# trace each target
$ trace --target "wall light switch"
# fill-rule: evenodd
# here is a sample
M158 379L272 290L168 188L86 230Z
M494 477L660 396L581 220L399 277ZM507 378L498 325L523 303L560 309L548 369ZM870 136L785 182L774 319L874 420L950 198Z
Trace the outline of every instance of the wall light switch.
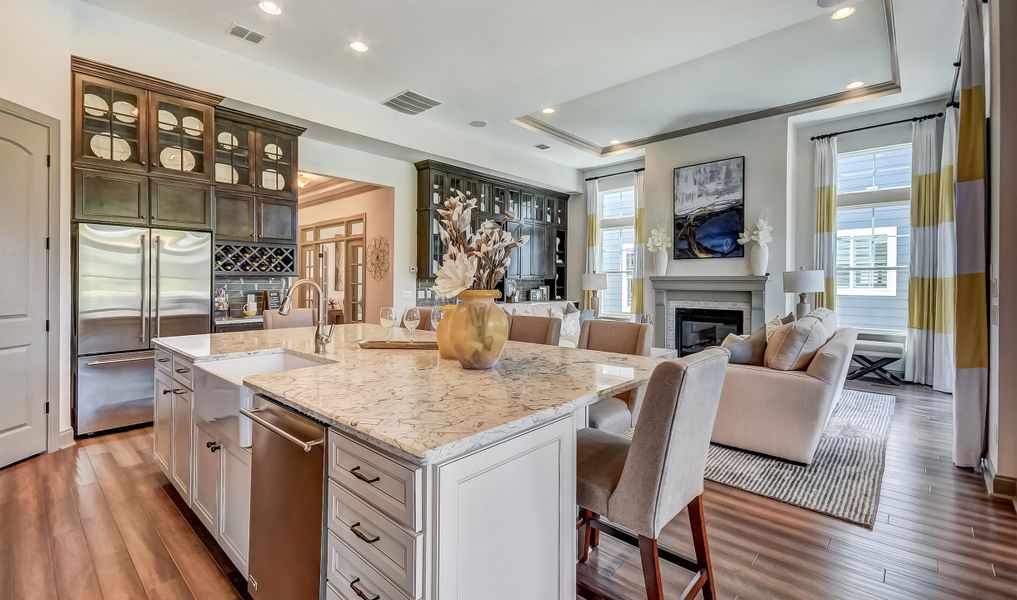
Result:
M998 278L992 277L990 281L990 289L991 297L995 298L999 297L999 289Z
M996 305L991 305L991 324L997 326L999 325L999 307Z
M403 294L402 295L403 299L408 300L412 300L414 296L413 295L413 290L403 290Z

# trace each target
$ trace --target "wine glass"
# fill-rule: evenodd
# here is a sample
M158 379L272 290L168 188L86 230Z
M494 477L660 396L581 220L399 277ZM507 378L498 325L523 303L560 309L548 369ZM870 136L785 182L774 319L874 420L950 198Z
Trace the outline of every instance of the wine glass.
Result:
M411 344L413 341L413 331L418 328L420 323L421 317L419 309L416 307L410 307L404 312L403 321L403 325L408 331Z
M430 322L432 331L437 331L438 325L444 317L444 313L442 309L444 303L439 303L432 307L430 315Z
M388 330L386 341L391 341L392 331L395 325L395 315L393 307L383 307L380 309L379 322L380 326Z

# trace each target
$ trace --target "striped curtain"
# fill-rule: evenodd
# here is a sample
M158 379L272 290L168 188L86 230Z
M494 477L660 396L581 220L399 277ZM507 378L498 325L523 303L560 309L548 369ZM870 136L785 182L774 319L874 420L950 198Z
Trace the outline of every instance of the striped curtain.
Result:
M988 336L986 274L987 211L985 177L986 162L985 149L986 120L984 42L980 0L966 0L961 46L960 107L957 154L955 204L957 249L956 258L955 342L956 370L954 389L954 442L953 461L959 467L978 467L984 454L985 444L989 343Z
M815 140L815 168L814 179L816 188L815 223L815 269L824 271L825 283L825 292L815 293L814 306L835 310L836 292L836 174L837 141L835 137Z
M947 123L944 138L942 175L937 155L935 119L914 122L912 145L911 234L909 296L908 352L905 357L905 379L916 383L930 385L939 391L952 392L954 371L953 340L955 223L952 186L956 134L950 132Z
M644 187L644 171L637 171L634 175L634 199L635 209L634 232L634 271L632 279L632 289L631 312L634 317L645 314L645 291L646 275L645 260L647 255L646 250L646 244L648 232L646 225Z
M594 273L598 271L599 206L599 180L586 181L586 199L587 213L586 234L587 250L586 273ZM583 309L593 309L594 290L583 290Z

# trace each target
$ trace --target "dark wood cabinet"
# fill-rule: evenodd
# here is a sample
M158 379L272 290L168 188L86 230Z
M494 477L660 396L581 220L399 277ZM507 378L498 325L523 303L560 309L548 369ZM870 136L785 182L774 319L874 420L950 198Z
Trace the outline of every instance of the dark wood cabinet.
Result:
M257 233L257 241L267 243L296 243L297 227L297 203L291 200L271 198L256 198L255 208Z
M132 225L147 225L149 216L148 177L144 175L112 171L103 171L74 167L74 216L76 220Z
M153 177L149 179L150 187L149 201L150 205L150 225L183 229L212 230L212 187L207 183L195 182L177 179L167 179Z
M253 191L255 170L252 163L253 159L252 149L255 142L255 129L252 125L219 117L217 112L213 155L214 159L213 176L217 189L245 191Z
M255 163L256 167L255 186L259 194L268 194L291 197L296 193L298 176L297 159L297 137L288 133L264 128L258 128L255 135Z
M458 191L478 201L472 224L476 229L486 219L494 219L516 238L526 235L531 236L528 243L510 254L511 261L506 278L528 280L534 285L549 285L555 298L565 298L565 259L567 228L567 195L526 185L432 161L418 162L418 191L417 262L419 279L435 278L444 251L440 238L440 219L436 211L453 192Z
M79 74L74 77L72 158L75 163L127 170L147 171L148 148L147 143L147 92L141 88L89 75Z
M217 241L227 241L253 243L256 239L255 214L255 196L216 191L215 200L215 237Z
M211 180L211 171L212 138L214 130L214 110L212 106L157 93L149 93L149 132L150 172L168 174L197 179Z

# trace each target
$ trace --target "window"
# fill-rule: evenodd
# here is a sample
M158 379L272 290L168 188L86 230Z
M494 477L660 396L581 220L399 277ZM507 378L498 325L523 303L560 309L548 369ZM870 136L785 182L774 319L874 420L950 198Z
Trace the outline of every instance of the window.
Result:
M634 235L634 217L635 213L634 190L631 186L599 192L599 225L600 237L598 246L600 254L598 271L607 274L608 289L601 293L600 311L603 315L626 316L631 313L632 281L634 273L635 254Z
M908 202L882 202L877 204L840 206L837 213L836 258L837 306L838 318L843 325L867 329L907 330L908 305L908 272L910 257L910 207Z
M837 160L837 195L853 194L878 191L909 188L911 183L912 148L910 143L839 154Z

